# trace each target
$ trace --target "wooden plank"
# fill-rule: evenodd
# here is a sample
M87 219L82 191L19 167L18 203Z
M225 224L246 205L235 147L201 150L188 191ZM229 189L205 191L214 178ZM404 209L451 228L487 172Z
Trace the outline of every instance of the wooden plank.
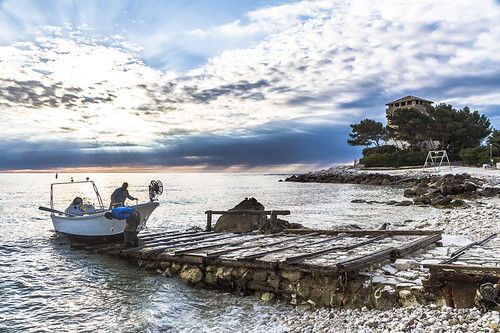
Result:
M289 264L296 264L308 259L310 259L339 250L349 250L354 248L363 246L377 241L389 237L386 233L385 235L381 235L373 238L366 241L350 245L344 246L337 246L319 251L307 254L286 258L285 262ZM351 235L344 235L336 238L342 239L341 238L349 237Z
M451 257L454 257L477 245L480 246L484 245L485 244L496 237L498 235L495 233L484 239L482 241L476 242L471 243L459 249L453 253L452 252Z
M362 235L375 235L388 234L392 236L402 236L423 235L438 234L442 234L442 230L408 230L404 229L388 230L329 230L298 229L285 229L284 232L296 234L318 233L322 234L331 235L335 235L343 233L349 233L355 236Z
M89 251L93 251L105 248L108 248L112 246L114 247L115 246L118 244L123 245L123 243L117 242L108 242L110 243L105 243L92 245L88 245L84 247L84 250Z
M215 233L211 232L188 232L190 233L181 234L169 237L163 238L159 238L150 240L142 241L142 242L146 247L149 246L156 244L164 243L178 239L183 239L188 240L194 238L192 237L197 237L205 235L215 235Z
M456 261L469 249L475 246L481 246L485 244L497 236L497 234L493 234L479 242L473 242L459 249L451 254L450 258L441 261L439 264L451 264L451 263Z
M207 211L209 212L206 212L207 216L207 222L206 231L211 231L212 229L212 215L211 211Z
M432 235L425 237L426 238L416 240L410 243L404 245L395 249L393 252L393 256L394 258L398 258L403 257L418 250L419 249L424 248L431 244L441 240L441 234L434 234L436 235Z
M167 232L151 234L139 234L138 237L139 239L144 241L146 240L157 239L158 237L165 236L172 236L190 233L194 233L197 231L181 232L177 231L173 231L171 232Z
M344 238L346 236L341 236L333 238L332 238L319 241L316 242L297 245L297 244L290 246L278 249L262 252L242 257L237 259L238 260L252 260L260 258L266 256L266 255L284 251L295 248L299 248L316 245ZM308 236L316 236L316 234L311 234Z
M469 265L463 265L443 264L424 264L423 267L433 270L454 270L460 272L470 271L471 272L482 272L480 273L488 272L493 273L500 274L500 267L494 266Z
M197 244L218 241L231 238L246 236L252 233L247 233L243 234L238 234L231 236L217 238L205 239L209 237L199 238L200 240L193 242L188 243L178 242L180 241L169 243L173 245L158 247L160 248L155 248L147 250L141 251L142 254L157 253L162 252L169 249L175 248L181 246L189 246ZM227 234L226 233L222 233L217 235L216 236Z
M121 252L124 253L136 251L146 248L155 247L165 245L171 245L191 241L195 241L213 237L217 237L225 234L232 233L234 232L228 232L217 234L210 232L202 232L194 235L185 236L181 237L174 237L149 243L146 243L140 246L122 250Z
M348 272L360 269L383 261L391 258L392 253L394 250L393 246L390 248L381 250L368 255L348 260L337 264L339 272Z
M228 249L210 253L207 253L207 257L211 258L213 257L217 257L228 253L245 249L253 248L258 247L267 247L277 245L288 242L294 241L300 238L302 238L305 236L299 236L297 237L292 237L291 239L287 239L270 243L266 244L258 244L250 245L245 247L241 247L232 249ZM283 233L279 233L280 236ZM278 235L277 233L276 236Z
M196 247L191 248L177 251L174 252L174 255L179 255L183 254L188 255L197 255L194 252L220 246L224 246L237 245L243 244L247 242L252 241L258 240L264 238L269 238L269 236L267 235L261 235L263 236L258 236L251 239L244 240L235 242L227 242L219 244ZM203 255L207 257L207 254Z
M155 237L168 234L172 234L179 233L179 231L165 231L167 232L153 233L140 233L138 236L139 239L144 238L148 238Z

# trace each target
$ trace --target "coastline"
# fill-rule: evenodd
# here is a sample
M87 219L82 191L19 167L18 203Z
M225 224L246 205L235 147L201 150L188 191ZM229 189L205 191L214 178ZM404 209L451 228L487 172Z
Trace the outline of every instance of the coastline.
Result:
M271 318L270 323L266 324L267 328L277 327L276 332L418 332L498 332L500 328L500 313L496 311L483 311L477 307L456 309L445 305L431 304L396 307L392 310L358 309L295 309L284 315ZM443 247L460 246L483 239L494 233L500 233L500 199L498 195L491 197L483 197L471 201L466 208L444 208L435 217L409 222L405 227L417 229L434 229L443 231ZM451 174L455 175L466 174L483 179L491 186L498 186L500 182L500 170L468 167L441 167L439 171L431 172L423 172L422 168L408 169L372 169L368 170L356 169L343 166L339 169L348 169L356 173L383 174L394 176L403 176L422 177ZM321 170L314 173L325 173L329 170Z

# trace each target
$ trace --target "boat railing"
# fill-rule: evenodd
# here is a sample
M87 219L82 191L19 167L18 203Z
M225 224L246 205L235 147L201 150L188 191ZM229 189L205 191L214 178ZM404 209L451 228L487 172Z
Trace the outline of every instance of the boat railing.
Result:
M101 212L106 210L99 192L96 185L95 185L94 181L90 180L87 177L87 180L81 181L75 181L71 180L70 182L64 182L52 183L50 187L50 205L53 210L54 208L54 202L53 204L54 198L53 194L54 192L54 185L65 185L74 184L91 183L92 186L96 195L98 208L95 211L96 213L97 211ZM94 211L87 213L87 214L94 213ZM81 216L82 215L86 214L85 211ZM81 214L74 214L76 215L80 215Z

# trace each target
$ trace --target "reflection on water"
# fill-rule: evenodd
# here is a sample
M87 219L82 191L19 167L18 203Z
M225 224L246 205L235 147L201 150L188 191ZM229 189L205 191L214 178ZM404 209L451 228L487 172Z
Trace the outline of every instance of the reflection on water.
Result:
M265 321L267 317L290 308L284 304L267 304L254 298L198 289L186 285L178 279L167 278L138 268L125 261L108 256L93 254L71 249L66 239L55 235L48 213L38 210L39 205L48 206L50 183L56 181L53 174L0 174L0 222L2 229L0 240L0 289L1 295L0 332L36 332L73 331L84 332L103 331L155 332L160 331L185 332L220 332L251 331ZM328 229L350 224L357 224L364 227L377 227L386 222L403 225L405 220L435 214L433 209L417 207L397 207L380 204L367 205L351 203L353 199L384 201L403 199L399 188L341 184L323 184L278 182L285 175L223 174L115 174L73 175L59 174L58 181L81 180L88 176L96 182L106 206L112 191L124 181L130 182L129 192L143 202L148 200L148 186L151 180L158 179L164 183L164 193L159 199L160 205L149 221L149 231L182 230L194 226L205 227L205 210L228 210L247 197L255 197L268 209L289 209L292 214L285 219L310 227ZM57 194L61 204L69 204L76 194L69 190Z

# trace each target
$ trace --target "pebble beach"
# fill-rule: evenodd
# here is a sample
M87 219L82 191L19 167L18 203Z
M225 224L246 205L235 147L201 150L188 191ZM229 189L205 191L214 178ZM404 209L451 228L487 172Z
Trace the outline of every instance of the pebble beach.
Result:
M485 312L477 308L457 309L446 306L439 306L434 304L419 306L398 307L388 311L372 310L365 307L360 309L303 309L297 308L280 315L274 315L264 324L254 330L256 332L266 331L273 332L382 332L499 332L500 325L500 313L496 311ZM445 245L460 246L471 242L478 241L500 231L500 200L497 196L469 202L468 208L452 209L444 209L436 216L422 220L406 221L395 227L400 228L442 230ZM500 170L492 169L466 168L454 168L452 172L444 169L440 174L451 173L468 173L474 176L486 179L490 185L497 186L500 181Z

